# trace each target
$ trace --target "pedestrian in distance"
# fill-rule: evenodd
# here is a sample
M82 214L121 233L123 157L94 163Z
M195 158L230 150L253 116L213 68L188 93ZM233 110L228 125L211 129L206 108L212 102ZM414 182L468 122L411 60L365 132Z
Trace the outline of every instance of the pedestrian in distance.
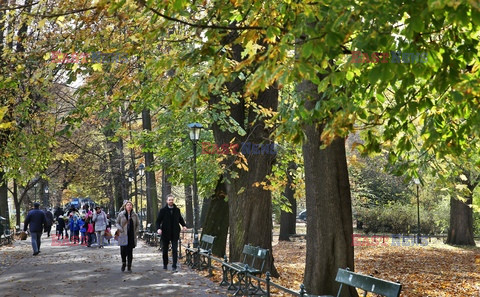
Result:
M174 196L170 193L167 197L167 204L160 210L156 221L157 233L161 235L163 265L163 269L167 269L168 263L168 255L169 245L171 242L172 252L172 270L176 271L177 267L178 253L178 243L180 235L180 224L186 231L186 225L184 220L181 215L180 210L174 203Z
M86 219L85 221L87 228L86 226L87 242L87 247L91 247L92 242L93 240L93 236L95 231L94 228L94 224L92 221L93 214L88 214Z
M87 243L86 234L86 228L87 226L85 222L85 217L86 216L82 215L78 222L80 228L79 232L80 231L81 240L80 243L82 245Z
M80 221L77 215L71 213L70 216L69 224L70 232L70 240L71 242L73 237L73 239L74 244L75 244L80 241L79 239Z
M65 225L65 221L63 217L63 215L59 215L57 219L57 224L56 228L57 234L57 240L60 240L60 234L63 241L64 237L63 232L66 226Z
M116 225L118 233L118 237L122 262L121 271L125 271L125 268L128 262L127 268L130 273L133 259L133 250L137 244L137 235L139 231L140 222L137 214L133 210L133 205L131 201L126 201L117 217L116 221Z
M48 233L47 234L47 237L51 237L50 236L51 229L54 221L54 219L53 215L51 211L47 209L44 210L46 217L46 223L44 227L44 232Z
M44 226L46 222L46 217L43 211L39 209L40 205L37 201L34 204L34 209L30 210L28 213L24 223L24 231L27 231L28 226L31 236L31 242L33 250L33 256L37 256L40 252L41 240L41 236L43 232Z
M103 248L105 231L108 224L107 219L107 215L103 212L99 206L97 206L94 213L93 214L93 219L92 219L95 224L95 229L97 240L98 246L99 248Z

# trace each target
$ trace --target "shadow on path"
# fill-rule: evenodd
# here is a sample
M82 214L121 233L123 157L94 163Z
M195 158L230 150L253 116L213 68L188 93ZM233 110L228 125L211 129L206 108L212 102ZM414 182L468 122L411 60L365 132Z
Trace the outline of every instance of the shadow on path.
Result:
M172 272L169 264L169 270L163 270L161 255L156 248L145 245L140 239L134 251L134 258L131 273L120 271L121 262L119 246L107 246L103 249L81 246L66 246L52 245L52 240L44 235L42 239L41 253L37 256L32 256L30 237L25 241L15 241L12 246L3 247L0 251L0 288L1 296L9 297L18 296L128 296L227 296L227 291L216 283L193 272L180 261L178 272Z

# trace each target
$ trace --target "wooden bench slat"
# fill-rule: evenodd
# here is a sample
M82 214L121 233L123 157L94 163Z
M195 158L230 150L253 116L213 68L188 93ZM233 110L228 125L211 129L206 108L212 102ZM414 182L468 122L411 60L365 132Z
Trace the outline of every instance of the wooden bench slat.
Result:
M337 275L335 280L340 283L350 286L362 289L362 290L373 293L388 297L399 297L401 289L401 284L369 276L356 273L345 269L339 268Z

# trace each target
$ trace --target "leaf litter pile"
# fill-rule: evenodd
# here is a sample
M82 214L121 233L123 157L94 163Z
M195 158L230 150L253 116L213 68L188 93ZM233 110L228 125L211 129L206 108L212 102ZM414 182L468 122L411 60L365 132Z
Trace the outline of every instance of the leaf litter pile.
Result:
M355 247L355 271L364 274L387 280L398 282L402 284L401 297L408 297L446 296L465 297L480 297L480 247L453 247L434 240L434 243L430 243L426 246L381 246ZM305 264L306 248L305 240L285 242L274 241L273 250L276 266L281 278L272 278L273 282L292 290L299 291L303 278ZM216 269L212 278L215 282L220 283L221 279L221 270ZM273 290L273 296L290 296L292 295ZM207 276L207 272L201 272L202 275ZM213 263L220 268L219 263Z

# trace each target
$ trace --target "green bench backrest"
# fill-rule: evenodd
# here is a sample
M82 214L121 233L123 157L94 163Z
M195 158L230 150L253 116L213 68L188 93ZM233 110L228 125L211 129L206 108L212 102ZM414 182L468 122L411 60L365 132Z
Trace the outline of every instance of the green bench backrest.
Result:
M384 296L389 297L399 297L401 289L401 284L380 279L369 276L359 274L349 271L345 269L339 268L335 280L339 283L358 288L362 289L366 292L370 292ZM337 296L340 296L341 286L338 292Z
M204 234L206 235L202 235L201 241L200 244L200 248L208 250L209 249L211 249L215 238L215 236L208 235Z
M262 249L262 248L249 245L245 245L242 253L244 257L243 258L243 263L249 265L249 267L257 269L263 272L263 270L265 263L266 258L268 254L268 249Z

